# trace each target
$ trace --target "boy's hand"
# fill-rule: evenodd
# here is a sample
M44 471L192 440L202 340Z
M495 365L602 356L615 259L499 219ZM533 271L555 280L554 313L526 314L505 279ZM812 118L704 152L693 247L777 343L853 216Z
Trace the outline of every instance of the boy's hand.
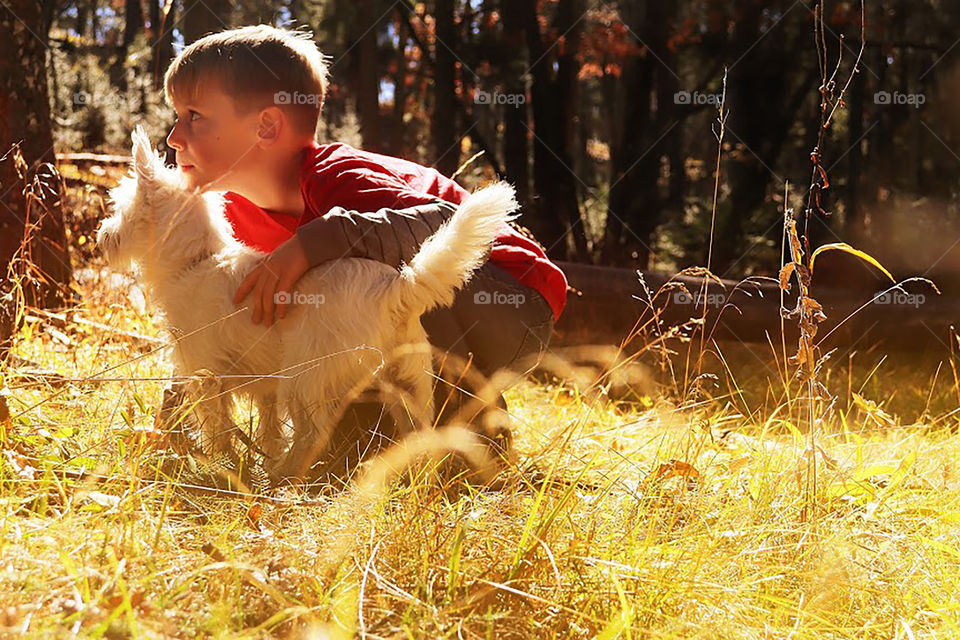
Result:
M234 303L238 304L253 290L253 323L258 324L263 318L267 326L273 325L275 309L279 318L284 318L291 300L294 286L309 268L308 260L296 233L262 260L246 277L240 285L234 297Z

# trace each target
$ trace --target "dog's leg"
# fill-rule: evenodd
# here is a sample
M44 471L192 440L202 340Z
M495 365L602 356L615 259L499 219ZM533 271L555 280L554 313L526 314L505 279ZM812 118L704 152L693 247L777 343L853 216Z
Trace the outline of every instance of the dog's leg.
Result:
M308 403L297 397L293 397L286 403L290 411L294 429L292 444L280 461L269 470L275 481L286 479L302 479L308 476L310 469L328 447L332 436L334 415L330 403Z
M424 374L403 377L402 372L395 379L382 383L381 399L392 419L393 428L392 437L398 440L418 430L425 428L429 429L433 423L434 411L430 379Z
M361 394L344 408L336 423L334 438L315 464L310 475L310 479L341 487L348 483L359 471L363 462L373 457L396 442L396 424L391 413L377 393L368 391Z
M282 424L275 394L269 394L257 400L259 416L258 445L268 460L275 461L279 459L286 447L286 441L283 435Z
M195 411L204 441L202 444L210 447L212 453L220 452L231 453L232 449L231 439L234 425L231 419L232 397L218 378L208 370L201 370L195 373L202 378L191 380L187 385L188 394L196 401Z

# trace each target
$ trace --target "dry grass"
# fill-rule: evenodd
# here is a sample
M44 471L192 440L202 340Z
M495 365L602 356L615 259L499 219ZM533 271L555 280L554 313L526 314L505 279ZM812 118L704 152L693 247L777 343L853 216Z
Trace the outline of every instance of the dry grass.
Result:
M149 471L164 442L152 423L170 367L156 346L81 323L28 322L14 347L18 357L43 364L68 380L26 379L23 366L4 370L10 419L5 428L0 477L0 627L29 636L192 637L660 637L953 637L960 634L960 507L957 416L931 413L931 407L956 406L957 390L945 367L932 383L931 371L854 367L836 376L839 408L821 430L820 482L813 518L805 518L803 403L793 383L723 376L716 397L686 409L655 391L631 404L580 391L571 384L526 382L508 392L522 460L543 469L548 481L536 486L515 477L503 490L449 492L422 476L374 498L350 491L310 504L264 502L241 496L203 496L178 485L176 478ZM94 278L83 284L82 317L136 334L159 335L157 320L123 287ZM910 424L851 392L910 395L928 400L913 408L921 422Z

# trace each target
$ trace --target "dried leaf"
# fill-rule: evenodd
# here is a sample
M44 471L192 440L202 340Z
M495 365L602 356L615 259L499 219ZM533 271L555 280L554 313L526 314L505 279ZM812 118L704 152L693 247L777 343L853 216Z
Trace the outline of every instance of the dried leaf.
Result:
M129 595L131 608L143 610L149 608L144 606L144 592L141 590L137 590ZM115 593L107 598L106 598L105 602L110 608L115 609L123 604L125 599L123 595L118 593Z
M677 460L672 460L660 464L653 476L654 480L660 481L679 476L694 481L698 480L700 476L699 471L692 465L683 461Z
M737 471L742 468L748 464L753 460L753 456L744 456L737 459L730 461L727 465L727 469L732 473Z
M246 523L252 528L259 531L260 526L259 523L262 512L262 505L259 503L253 503L248 510L246 514Z
M2 385L2 380L0 380L0 445L2 445L11 432L12 428L11 415L7 401L7 397L11 394L7 387Z
M789 282L795 268L796 264L791 262L784 265L779 274L780 287L783 291L790 292L790 286Z
M802 247L796 228L796 220L789 220L787 229L789 238L789 246L791 253L792 262L799 264L803 264L803 254Z
M16 606L9 606L4 609L0 609L0 628L5 628L10 629L21 624L22 614L21 616L20 609Z
M212 544L210 543L204 543L201 548L204 553L213 559L219 562L224 562L226 559L223 553Z
M826 319L822 305L815 299L807 296L801 297L801 303L808 317L818 322Z

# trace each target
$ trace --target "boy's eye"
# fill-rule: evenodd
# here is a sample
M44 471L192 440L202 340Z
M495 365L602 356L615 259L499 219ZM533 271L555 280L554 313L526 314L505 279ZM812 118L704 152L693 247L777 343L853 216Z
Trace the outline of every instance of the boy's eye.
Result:
M189 119L192 121L198 119L201 117L199 113L193 110L188 111Z

